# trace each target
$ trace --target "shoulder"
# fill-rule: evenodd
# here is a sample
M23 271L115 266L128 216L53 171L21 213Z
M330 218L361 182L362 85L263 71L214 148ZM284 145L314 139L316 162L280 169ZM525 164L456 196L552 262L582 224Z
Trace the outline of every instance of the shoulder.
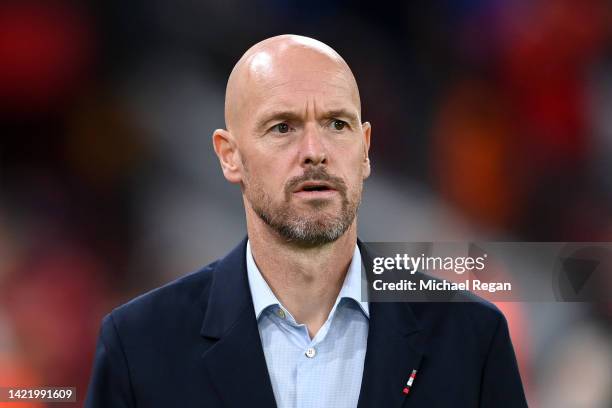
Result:
M180 324L180 321L195 320L200 322L204 314L213 278L213 273L219 261L215 261L199 270L191 273L141 295L114 309L104 318L104 325L112 324L116 330L121 331L127 330L132 331L146 331L152 328L167 328Z
M471 323L480 325L485 324L485 325L498 324L500 320L504 320L504 315L496 305L470 292L464 291L457 291L453 293L452 300L442 302L428 301L412 302L411 306L416 315L419 320L426 320L435 317L439 319L458 321L465 323Z
M469 292L459 294L460 299L452 305L455 312L455 316L463 323L474 333L488 339L493 337L495 333L499 330L500 326L507 326L506 318L500 309L494 304Z
M463 290L450 290L439 292L442 298L446 298L448 300L439 302L423 300L422 302L412 303L417 305L416 309L421 309L425 314L429 309L431 313L439 313L448 318L460 321L467 324L471 322L479 326L484 325L495 325L505 319L503 314L497 306L491 302L480 297L469 291ZM417 271L415 278L419 280L432 280L432 276ZM418 304L425 305L429 304L431 307L419 308ZM431 300L436 299L433 296Z
M453 300L449 302L413 302L410 306L416 318L427 334L434 337L440 341L461 344L467 349L471 347L480 352L486 351L498 331L507 331L507 323L503 314L496 305L469 292L457 292Z

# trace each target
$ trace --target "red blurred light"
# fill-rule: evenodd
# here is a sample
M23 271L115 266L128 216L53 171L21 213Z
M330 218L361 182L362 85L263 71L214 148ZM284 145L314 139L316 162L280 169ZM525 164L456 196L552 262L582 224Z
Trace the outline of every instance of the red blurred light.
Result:
M59 2L8 2L0 6L0 94L3 111L26 111L49 108L78 85L90 60L92 47L92 35L87 19L84 14L75 8Z

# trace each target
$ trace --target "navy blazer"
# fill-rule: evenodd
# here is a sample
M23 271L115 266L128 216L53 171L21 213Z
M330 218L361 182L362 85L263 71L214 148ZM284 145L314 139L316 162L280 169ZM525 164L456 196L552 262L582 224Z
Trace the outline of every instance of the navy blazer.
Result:
M276 405L256 321L246 273L246 238L225 257L196 272L139 297L114 310L103 319L92 375L85 406L89 408L138 408L272 407ZM436 407L457 407L518 408L527 406L505 318L497 308L488 302L480 300L472 302L452 303L371 303L366 356L358 408ZM403 389L414 368L419 371L408 395ZM368 257L366 248L359 242L362 256Z

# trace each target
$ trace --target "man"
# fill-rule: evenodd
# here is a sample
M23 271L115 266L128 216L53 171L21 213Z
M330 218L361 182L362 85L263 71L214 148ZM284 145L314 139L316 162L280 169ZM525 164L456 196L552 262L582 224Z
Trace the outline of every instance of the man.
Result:
M394 407L407 406L440 407L522 407L526 405L506 322L496 307L480 301L460 303L368 303L361 300L361 264L368 256L366 248L357 240L356 213L361 197L363 180L369 176L370 123L361 123L360 99L355 79L345 61L329 46L307 37L284 35L262 41L247 51L234 67L227 85L225 109L227 130L215 130L212 141L226 179L241 186L246 216L248 238L221 260L114 310L103 321L86 407Z

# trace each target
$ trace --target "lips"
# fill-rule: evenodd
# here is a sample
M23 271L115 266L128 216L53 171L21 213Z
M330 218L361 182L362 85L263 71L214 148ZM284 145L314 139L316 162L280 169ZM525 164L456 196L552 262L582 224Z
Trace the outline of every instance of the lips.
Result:
M333 191L337 190L330 184L326 182L320 181L310 181L306 182L300 183L294 191L294 193L309 192L318 192Z
M321 166L310 166L305 169L303 174L289 179L284 190L286 199L289 201L292 197L298 200L305 200L312 203L316 203L320 204L324 201L340 198L346 201L347 193L347 187L343 179L328 173L325 167Z

